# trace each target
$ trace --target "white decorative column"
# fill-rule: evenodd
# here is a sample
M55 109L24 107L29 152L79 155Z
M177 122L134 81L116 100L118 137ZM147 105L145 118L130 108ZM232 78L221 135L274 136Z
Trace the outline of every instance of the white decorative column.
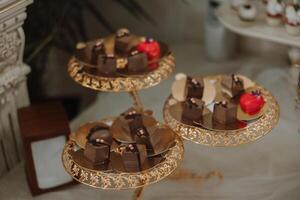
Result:
M22 159L22 144L18 126L17 111L18 108L29 105L29 101L26 83L26 75L30 72L30 68L25 64L23 62L23 55L25 39L22 25L26 17L26 7L34 1L32 0L0 0L0 106L0 176L10 169Z

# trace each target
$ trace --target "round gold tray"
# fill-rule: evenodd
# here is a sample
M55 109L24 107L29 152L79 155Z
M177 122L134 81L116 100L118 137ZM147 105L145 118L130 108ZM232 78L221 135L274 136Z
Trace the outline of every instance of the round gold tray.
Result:
M182 141L175 133L175 145L168 150L163 156L163 160L159 163L153 167L148 169L141 172L137 172L133 173L116 171L114 170L104 171L100 171L86 168L80 165L74 160L71 153L77 150L76 142L71 140L65 145L62 156L62 160L65 170L76 180L81 183L95 188L108 189L120 190L121 189L130 189L142 187L150 184L155 183L163 179L172 173L176 169L183 158L184 149Z
M98 76L87 73L83 70L84 65L74 57L70 61L68 65L68 72L72 79L78 83L83 86L94 90L110 92L127 92L135 90L139 90L151 87L156 85L167 78L173 71L175 67L174 57L171 53L164 56L160 59L158 68L150 72L144 74L138 75L124 75L116 77L106 77Z
M209 130L199 127L188 125L183 123L172 116L170 110L170 102L173 100L171 95L167 100L164 105L163 111L164 119L168 126L175 132L185 139L200 144L208 146L218 146L222 147L231 146L235 146L248 143L256 140L260 138L270 132L275 126L278 123L280 112L279 106L273 95L267 90L258 84L254 83L253 89L260 90L266 101L265 105L266 107L264 115L255 121L256 122L251 123L244 128L233 130ZM221 79L221 75L216 76L210 76L207 78L218 80L216 79Z

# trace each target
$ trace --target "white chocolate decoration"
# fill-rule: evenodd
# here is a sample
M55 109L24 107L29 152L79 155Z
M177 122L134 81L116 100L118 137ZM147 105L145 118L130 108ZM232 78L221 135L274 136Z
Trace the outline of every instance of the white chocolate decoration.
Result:
M186 79L187 77L187 75L183 73L177 73L175 76L175 80Z
M182 77L178 80L176 79L172 84L171 90L173 98L177 100L178 101L185 101L187 94L186 88L187 76L184 77L186 78Z

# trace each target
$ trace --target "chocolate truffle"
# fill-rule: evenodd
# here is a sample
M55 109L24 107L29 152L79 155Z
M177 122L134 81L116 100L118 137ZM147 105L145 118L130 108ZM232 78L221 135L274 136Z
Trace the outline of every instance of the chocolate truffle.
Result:
M147 154L146 147L145 145L137 144L128 144L123 150L121 153L121 155L125 170L128 172L134 172L141 171L143 163L147 160Z
M146 145L147 152L153 153L154 149L153 150L153 145L152 145L150 136L148 131L146 127L144 125L143 127L136 129L135 134L134 133L135 140L137 144L142 144Z
M183 104L182 120L184 121L187 120L197 121L197 122L201 120L202 118L203 111L204 107L204 103L202 100L194 98L188 98Z
M123 29L119 29L116 34L115 39L115 45L114 50L116 54L123 55L127 55L129 53L131 46L130 44L133 39L133 37L128 29L124 28Z
M236 122L237 116L237 105L230 103L226 101L222 101L224 102L216 102L214 105L213 116L213 120L221 124L228 124Z
M90 131L87 137L87 141L84 152L84 156L95 165L100 164L104 164L108 162L109 162L110 154L110 147L113 141L113 139L108 127L100 126L94 126Z
M187 79L186 88L187 86L187 98L196 98L201 99L203 95L204 87L204 82L202 78L193 78L188 76Z
M97 66L98 72L108 75L112 75L116 74L117 69L116 64L117 66L117 59L112 55L99 55L98 57Z
M226 94L230 96L231 98L235 97L239 95L244 91L244 87L243 80L239 77L233 74L231 76L227 76L222 79L221 83L222 87L222 91Z
M90 63L94 65L97 64L98 56L100 55L104 55L105 53L104 41L103 40L99 40L92 46L91 53L91 58Z
M139 52L135 50L134 52L133 50L128 58L128 71L131 72L143 72L147 71L148 67L148 61L147 57L145 53Z

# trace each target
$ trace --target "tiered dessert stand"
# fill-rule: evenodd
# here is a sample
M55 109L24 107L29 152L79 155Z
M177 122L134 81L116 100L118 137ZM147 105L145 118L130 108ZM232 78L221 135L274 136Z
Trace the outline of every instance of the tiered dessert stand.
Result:
M172 173L178 166L183 157L183 144L179 136L175 136L175 144L163 155L163 160L159 163L148 169L140 172L125 172L112 169L112 170L105 171L92 167L86 166L79 162L74 157L77 150L80 145L80 141L77 140L75 134L71 134L70 139L65 146L62 157L62 161L66 171L76 180L81 183L96 188L110 190L135 189L134 199L139 199L141 198L144 187L150 184L155 183L163 179ZM137 91L154 86L158 84L169 76L173 71L175 67L174 58L171 53L167 53L166 55L162 56L158 63L158 68L150 72L139 75L119 75L115 77L107 77L86 73L83 69L83 63L74 57L70 61L68 67L68 71L72 79L81 85L97 91L110 92L129 92L133 99L135 109L145 113L150 111L145 111L138 95ZM116 118L106 118L98 121L111 125ZM157 122L157 126L164 126L162 123Z
M182 110L178 107L176 105L178 102L174 99L172 95L166 100L163 111L165 121L169 127L183 138L198 144L215 147L225 147L236 146L252 142L257 140L268 133L274 128L278 121L280 112L278 103L269 91L264 88L256 83L252 82L251 89L260 91L265 100L264 111L262 115L257 119L249 123L244 127L235 129L227 130L217 130L204 128L200 126L189 125L181 121L181 114ZM218 75L216 76L212 76L204 77L204 79L215 83L221 80L222 75ZM215 97L213 101L220 101L224 100L220 90L216 89L216 93ZM210 101L207 106L211 103Z

